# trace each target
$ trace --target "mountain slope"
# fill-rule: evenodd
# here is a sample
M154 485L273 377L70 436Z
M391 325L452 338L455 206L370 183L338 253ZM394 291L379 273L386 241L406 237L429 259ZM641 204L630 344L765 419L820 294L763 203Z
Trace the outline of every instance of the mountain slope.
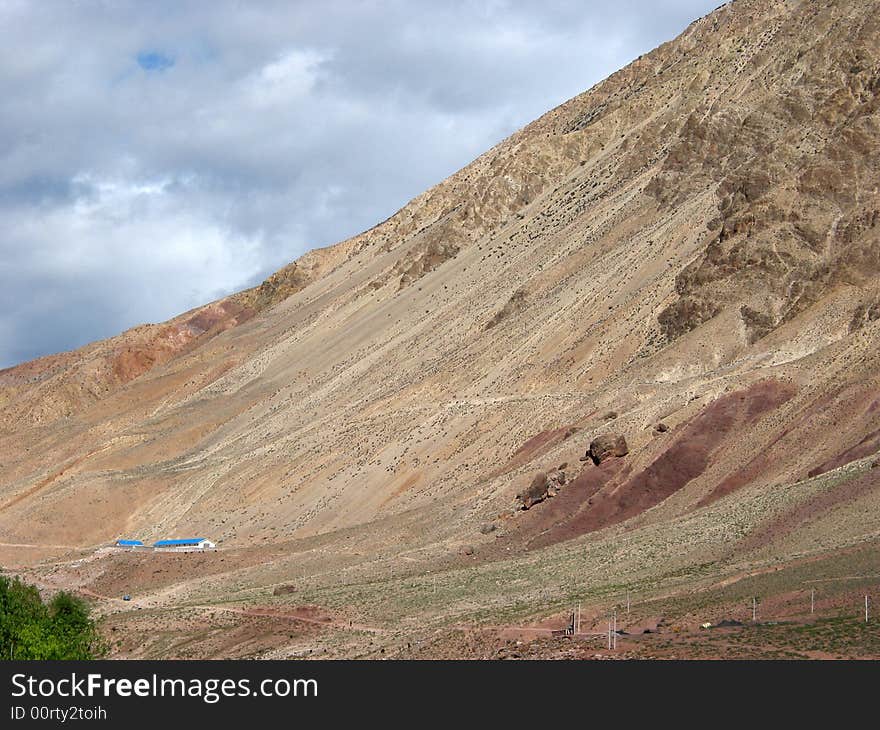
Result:
M152 539L198 532L242 553L232 566L216 566L216 589L267 586L293 576L329 579L402 564L424 572L470 560L482 564L630 533L633 553L657 576L671 565L770 553L787 556L850 545L871 536L880 493L861 461L880 449L880 257L878 92L880 85L878 2L761 2L738 0L693 23L683 34L526 127L371 230L340 244L308 254L259 290L235 296L169 323L196 333L172 349L136 330L91 348L1 372L0 543L35 546L7 549L10 561L26 562L126 536ZM569 481L557 495L525 512L514 511L514 496L534 475L563 465ZM624 433L630 453L595 466L579 460L595 435ZM709 526L673 556L657 554L656 535L695 520ZM861 478L860 486L827 493L823 473ZM103 374L130 360L123 376L94 376L97 350Z

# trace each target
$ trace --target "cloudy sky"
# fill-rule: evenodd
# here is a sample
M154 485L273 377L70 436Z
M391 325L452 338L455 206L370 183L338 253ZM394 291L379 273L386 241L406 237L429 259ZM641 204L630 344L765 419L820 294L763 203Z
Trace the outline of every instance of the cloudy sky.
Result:
M308 249L337 241L370 227L520 127L664 41L719 4L720 0L563 0L443 2L331 0L271 2L126 2L122 0L0 0L0 368L106 337L139 323L159 321L257 282Z

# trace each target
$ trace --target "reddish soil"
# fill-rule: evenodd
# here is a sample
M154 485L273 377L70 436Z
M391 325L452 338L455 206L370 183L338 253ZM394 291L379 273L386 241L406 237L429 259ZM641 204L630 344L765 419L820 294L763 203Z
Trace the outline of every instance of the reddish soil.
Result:
M115 356L112 363L113 373L119 382L124 383L134 379L153 367L159 361L163 361L167 358L158 350L139 347L135 348L127 347Z
M837 388L834 392L826 394L812 402L803 410L788 420L788 425L783 429L755 456L742 467L726 477L713 491L698 503L698 507L707 505L751 483L767 472L775 460L779 458L778 448L783 449L789 448L786 440L792 433L805 424L809 424L819 412L830 407L841 394L841 390Z
M530 524L541 532L529 543L529 547L539 547L566 540L626 520L662 502L705 471L715 450L742 429L751 427L763 416L789 400L795 393L794 387L776 380L764 380L742 390L725 395L715 400L681 428L671 446L642 471L627 479L628 470L621 470L624 461L615 459L596 467L585 467L581 474L556 497L540 510L542 518ZM524 519L523 528L530 526Z
M628 474L628 468L622 459L612 458L597 466L587 462L579 476L563 487L555 498L548 500L532 509L521 518L518 528L532 538L527 542L530 549L542 547L569 539L585 532L577 524L577 515L591 508L600 490L613 480L619 481ZM572 515L576 516L572 521Z
M698 506L704 506L753 482L769 471L775 462L783 458L786 451L792 448L792 441L801 438L800 431L811 429L818 414L833 408L851 415L861 415L863 411L861 405L867 399L864 387L838 389L813 401L805 408L787 420L787 424L761 451L742 467L725 478ZM814 477L876 452L880 447L880 429L873 429L856 444L846 449L831 459L826 459L806 473L807 477ZM870 422L874 422L873 415L878 401L874 401L864 412Z
M674 443L648 467L605 499L588 521L591 529L596 529L601 525L622 521L660 503L704 472L710 462L712 454L721 444L741 430L754 425L763 415L776 409L794 396L795 387L775 380L764 380L745 389L718 398L697 415L681 430Z
M154 327L146 341L118 349L112 359L112 370L119 383L126 383L137 378L154 367L165 362L178 355L190 351L202 343L223 331L248 320L254 315L254 311L233 302L226 301L204 307L191 317L180 323L164 325Z
M184 324L198 335L216 328L220 330L245 322L254 316L255 310L240 305L234 302L227 301L215 308L206 308L201 310L194 316L188 319Z

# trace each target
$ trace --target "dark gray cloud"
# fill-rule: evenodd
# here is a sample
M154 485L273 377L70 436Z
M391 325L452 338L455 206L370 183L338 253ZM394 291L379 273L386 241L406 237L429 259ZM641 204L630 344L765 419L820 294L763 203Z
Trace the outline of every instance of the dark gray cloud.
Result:
M312 247L330 244L371 226L520 127L683 29L690 21L714 8L718 0L672 0L601 2L380 2L347 0L245 3L113 2L42 3L8 0L0 4L0 353L0 367L51 352L72 348L143 322L158 321L255 282Z

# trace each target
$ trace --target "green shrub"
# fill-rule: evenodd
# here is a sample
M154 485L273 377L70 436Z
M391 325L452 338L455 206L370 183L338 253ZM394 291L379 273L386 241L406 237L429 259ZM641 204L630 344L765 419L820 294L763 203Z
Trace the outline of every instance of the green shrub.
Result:
M0 575L0 659L49 660L79 660L95 658L103 653L103 646L88 607L83 601L65 592L57 593L48 604L44 603L35 587L24 583L16 578L11 579Z

